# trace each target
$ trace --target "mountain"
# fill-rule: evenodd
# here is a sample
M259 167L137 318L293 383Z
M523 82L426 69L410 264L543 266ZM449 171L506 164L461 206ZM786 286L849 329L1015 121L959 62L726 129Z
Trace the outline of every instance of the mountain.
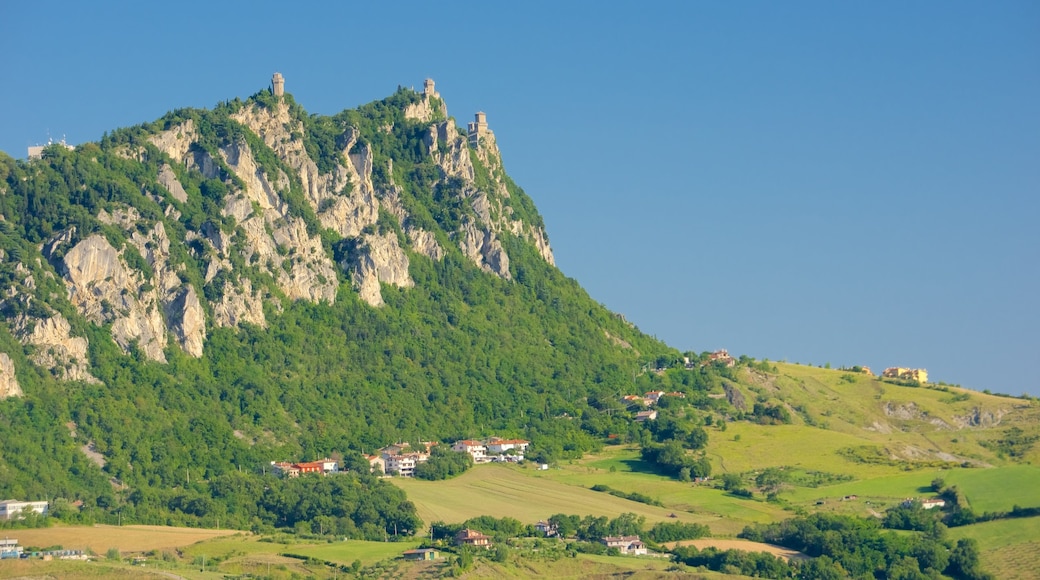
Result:
M212 486L237 473L260 473L269 461L343 455L349 459L397 440L440 440L493 435L527 437L543 460L579 455L599 445L603 435L628 429L629 418L597 407L597 401L613 401L648 361L675 362L679 355L596 302L556 268L544 224L530 197L506 175L494 134L481 112L465 131L457 126L430 80L421 93L403 88L384 100L329 117L309 114L277 83L243 101L236 98L210 110L179 109L150 124L119 130L72 149L55 144L26 162L0 154L0 390L0 496L81 500L92 517L105 518L116 508L141 521L177 520L232 510ZM201 498L223 507L182 509L186 501ZM256 512L244 516L224 515L226 524L247 524Z
M545 462L575 459L610 442L639 443L632 465L649 466L675 483L722 472L749 485L768 467L819 485L912 470L986 467L1038 460L1036 402L976 393L954 387L884 380L861 373L778 364L720 353L678 353L599 304L556 267L545 226L531 198L507 176L494 134L482 112L464 129L458 128L430 80L420 92L402 88L386 99L331 116L309 115L285 90L277 74L270 89L205 110L185 108L72 149L55 144L28 161L0 157L0 498L48 499L62 520L259 528L286 527L378 540L423 529L416 509L400 489L370 475L362 454L390 444L497 436L530 439L529 457ZM351 473L329 478L278 479L269 473L270 462L325 458L339 459ZM624 497L646 497L637 478ZM651 400L657 420L637 420Z

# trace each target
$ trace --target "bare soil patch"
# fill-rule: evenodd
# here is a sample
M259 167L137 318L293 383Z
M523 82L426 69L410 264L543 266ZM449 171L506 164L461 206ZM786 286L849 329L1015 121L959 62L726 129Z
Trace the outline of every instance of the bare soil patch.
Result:
M46 547L60 545L65 549L91 550L102 555L110 548L114 547L124 552L134 552L165 549L172 550L198 542L216 537L245 533L237 530L220 530L174 527L137 525L121 526L96 525L92 526L67 526L47 528L8 530L7 535L12 538L16 538L22 546Z
M801 560L808 559L808 556L800 552L776 545L745 540L713 539L709 538L666 543L664 545L670 548L677 546L693 546L699 549L713 547L722 550L732 549L751 552L765 552L789 560Z

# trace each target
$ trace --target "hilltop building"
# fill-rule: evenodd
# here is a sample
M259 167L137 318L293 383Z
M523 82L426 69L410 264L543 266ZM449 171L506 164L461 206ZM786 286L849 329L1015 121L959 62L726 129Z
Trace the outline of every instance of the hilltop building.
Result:
M423 92L423 96L427 98L439 98L440 96L435 89L435 84L434 79L428 78L424 80Z
M493 133L488 127L486 116L485 112L477 112L475 115L475 121L468 124L468 130L469 142L472 147L477 147L482 138L493 135Z
M272 94L276 97L280 97L284 95L284 78L282 74L278 72L274 72L272 79Z
M924 369L914 369L898 367L885 368L881 376L885 378L892 378L901 380L914 381L925 383L927 382L927 371Z
M46 148L56 144L61 146L71 151L74 147L67 144L64 139L64 138L57 143L50 139L49 138L46 145L31 146L27 148L27 156L29 160L36 160L42 158L43 152Z

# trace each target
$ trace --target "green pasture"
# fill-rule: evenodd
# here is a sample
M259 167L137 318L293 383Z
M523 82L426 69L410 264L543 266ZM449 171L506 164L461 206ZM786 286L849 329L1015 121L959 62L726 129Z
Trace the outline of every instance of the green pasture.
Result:
M939 473L947 485L955 485L962 492L976 514L991 511L1009 511L1016 505L1023 507L1040 507L1040 467L1029 465L1012 465L1004 467L988 469L975 469L955 470Z
M1001 580L1036 579L1040 569L1040 517L998 520L949 529L949 534L952 539L974 538L979 545L982 568Z
M844 433L800 425L778 425L766 426L742 422L729 423L725 432L710 431L707 451L715 473L739 473L771 467L794 466L821 471L850 474L857 478L865 478L899 473L900 469L895 466L857 463L849 461L838 454L839 449L877 444L873 440Z
M644 516L649 523L674 520L668 517L673 510L632 501L557 480L554 470L540 472L530 468L502 465L480 465L453 479L433 482L406 478L392 478L393 483L403 489L416 507L421 518L428 523L436 521L461 522L476 516L512 517L525 523L532 524L558 513L615 517L627 511ZM719 518L708 515L676 512L679 521L702 523L710 526L718 523Z
M363 565L369 565L378 561L400 556L404 551L418 547L421 541L416 539L399 542L376 542L357 540L349 540L331 543L294 545L285 547L283 551L287 554L307 558L314 558L343 565L349 565L359 559Z
M648 465L640 459L638 449L630 447L608 447L602 452L587 459L563 465L558 469L538 474L571 485L588 488L594 485L601 484L626 493L638 492L657 500L673 511L689 511L717 516L733 521L722 521L709 524L715 534L734 534L750 523L762 523L776 521L790 516L779 507L766 502L737 497L714 488L711 484L686 483L654 473Z

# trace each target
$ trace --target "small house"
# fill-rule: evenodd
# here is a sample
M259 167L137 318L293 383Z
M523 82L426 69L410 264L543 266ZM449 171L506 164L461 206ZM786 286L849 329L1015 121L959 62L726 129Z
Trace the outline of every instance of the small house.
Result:
M631 536L611 536L605 537L600 541L606 545L608 549L613 548L618 549L621 554L630 555L646 555L648 551L638 535Z
M406 560L422 561L435 560L438 556L437 550L430 548L424 548L420 549L413 549L403 552L402 557Z
M638 422L642 422L650 420L656 420L658 413L656 410L649 410L645 411L641 411L636 414L635 421Z
M458 532L455 538L456 544L461 546L465 545L477 547L482 547L488 549L491 547L491 538L488 536L476 530L466 528Z

